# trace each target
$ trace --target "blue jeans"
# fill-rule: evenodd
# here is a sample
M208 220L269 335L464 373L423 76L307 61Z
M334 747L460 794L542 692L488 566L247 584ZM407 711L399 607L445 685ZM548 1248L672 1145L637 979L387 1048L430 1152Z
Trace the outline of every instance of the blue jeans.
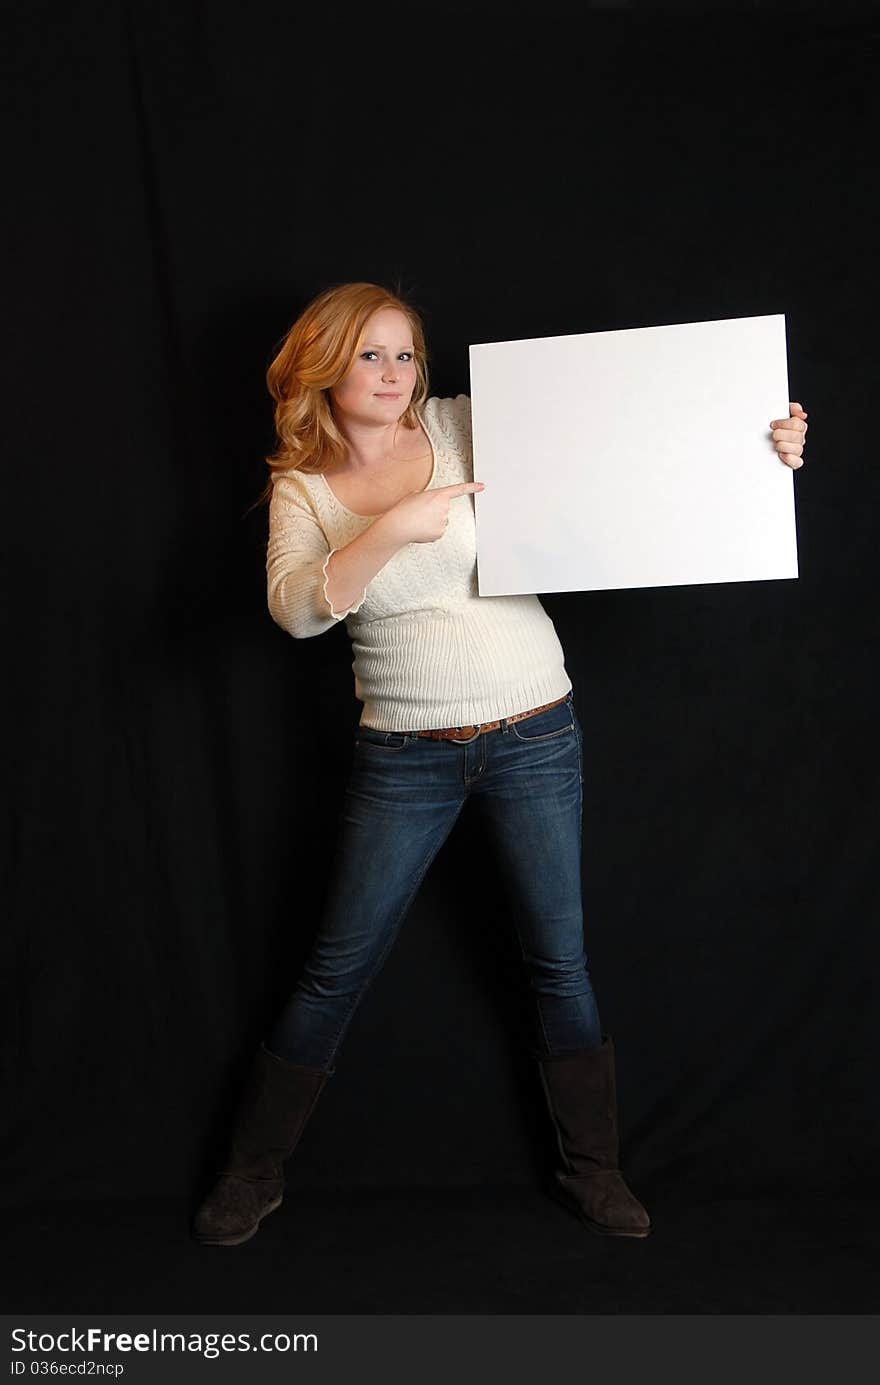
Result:
M431 863L469 799L483 812L500 869L506 873L516 904L514 923L534 1005L535 1053L546 1055L598 1047L603 1039L584 946L581 886L583 735L571 690L564 701L544 711L461 742L423 738L411 732L384 732L362 726L356 732L352 769L345 793L335 857L320 923L301 978L264 1041L269 1050L307 1066L328 1068L362 997L382 966Z

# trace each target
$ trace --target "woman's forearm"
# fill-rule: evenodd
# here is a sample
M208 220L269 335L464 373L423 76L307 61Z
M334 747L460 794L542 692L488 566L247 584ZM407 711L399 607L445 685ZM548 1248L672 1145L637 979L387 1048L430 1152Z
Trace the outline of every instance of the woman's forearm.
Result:
M348 544L332 552L325 565L324 595L334 616L342 616L363 599L367 585L404 544L389 525L383 523L386 516L380 515L373 523Z

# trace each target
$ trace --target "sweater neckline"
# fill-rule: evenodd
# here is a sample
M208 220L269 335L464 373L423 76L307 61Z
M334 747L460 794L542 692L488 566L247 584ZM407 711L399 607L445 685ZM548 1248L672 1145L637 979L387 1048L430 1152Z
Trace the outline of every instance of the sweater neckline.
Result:
M426 486L418 493L423 494L433 486L438 470L438 459L436 447L424 419L417 415L419 424L427 439L431 448L433 460L432 472ZM321 471L320 475L325 487L333 501L345 512L357 518L368 519L378 519L385 511L370 515L365 515L352 510L341 501L327 481L325 473Z

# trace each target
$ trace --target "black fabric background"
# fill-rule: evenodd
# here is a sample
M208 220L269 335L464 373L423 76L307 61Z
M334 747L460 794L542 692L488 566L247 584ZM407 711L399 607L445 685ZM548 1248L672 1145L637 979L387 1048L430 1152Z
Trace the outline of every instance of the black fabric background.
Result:
M874 147L878 23L862 8L738 15L643 7L636 13L378 9L354 19L282 4L39 3L8 15L7 245L5 515L7 833L2 971L3 1200L189 1194L216 1155L249 1054L295 981L315 926L357 714L346 631L294 642L272 623L265 605L266 510L253 510L273 436L264 367L300 307L327 283L359 278L397 284L425 313L433 394L468 391L468 342L785 312L792 394L811 415L805 467L795 476L799 580L541 596L559 631L585 731L585 935L604 1027L615 1039L625 1164L633 1181L704 1184L727 1192L860 1185L877 1166L877 763L872 671L877 654ZM296 1161L302 1188L528 1183L553 1157L551 1134L521 1038L526 1006L502 885L477 826L466 812L427 880L385 968L356 1016ZM651 418L632 419L651 448Z

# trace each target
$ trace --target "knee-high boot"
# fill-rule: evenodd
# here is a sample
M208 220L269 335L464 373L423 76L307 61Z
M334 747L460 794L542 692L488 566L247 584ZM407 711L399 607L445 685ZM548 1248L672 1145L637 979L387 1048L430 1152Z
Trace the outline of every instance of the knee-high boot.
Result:
M613 1046L609 1035L604 1035L600 1048L559 1055L537 1055L539 1068L564 1167L556 1170L550 1192L593 1231L604 1234L644 1237L651 1231L649 1214L629 1190L618 1167L618 1143L616 1089Z
M257 1052L239 1102L225 1158L214 1185L194 1216L192 1231L194 1239L207 1244L234 1245L249 1240L258 1230L261 1220L281 1204L284 1187L282 1161L293 1152L320 1093L335 1068L321 1069L295 1064L269 1051L263 1042Z

